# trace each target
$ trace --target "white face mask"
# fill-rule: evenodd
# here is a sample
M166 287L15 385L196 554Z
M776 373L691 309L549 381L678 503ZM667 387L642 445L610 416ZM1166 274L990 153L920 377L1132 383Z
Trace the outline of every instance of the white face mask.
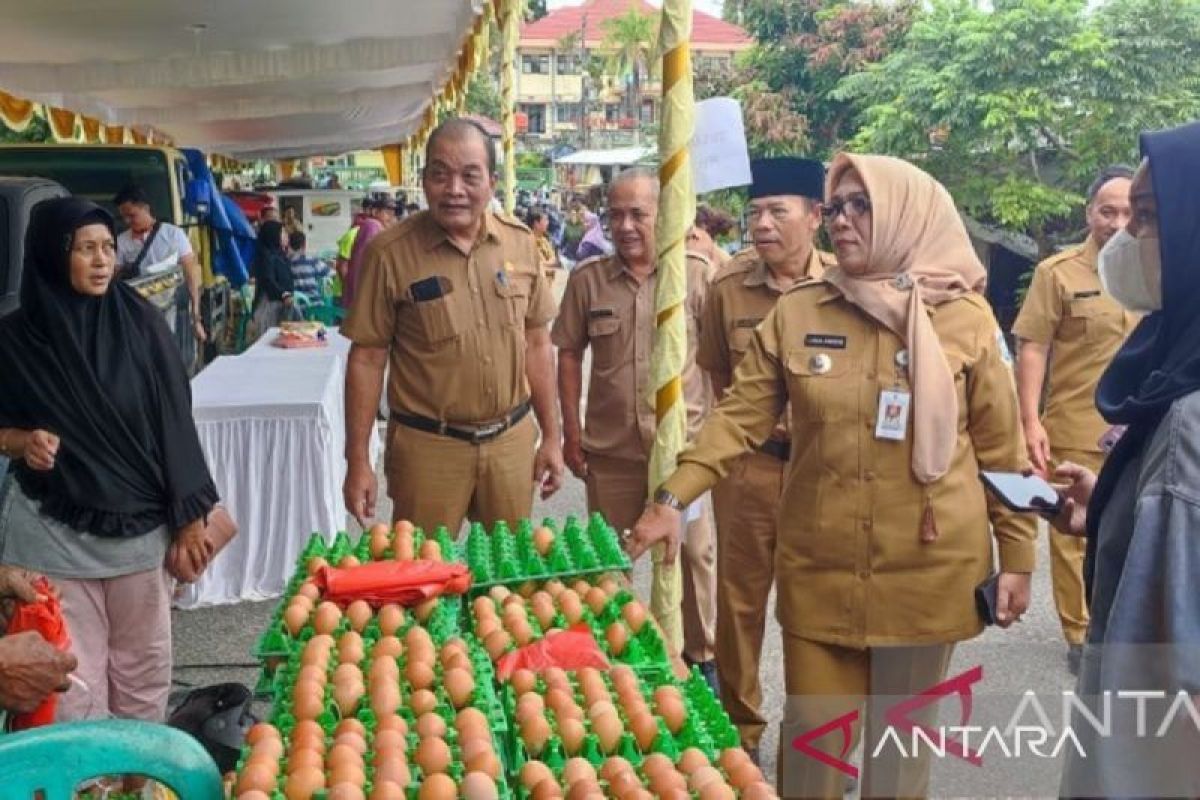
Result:
M1110 238L1099 254L1098 269L1101 282L1106 292L1124 308L1134 312L1150 312L1162 309L1161 264L1158 238L1135 238L1123 229Z

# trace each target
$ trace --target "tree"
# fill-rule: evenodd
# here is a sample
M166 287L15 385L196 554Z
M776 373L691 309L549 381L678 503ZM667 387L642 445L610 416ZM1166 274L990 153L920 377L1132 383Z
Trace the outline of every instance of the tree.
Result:
M1057 237L1074 234L1081 222L1082 188L1106 164L1134 159L1137 130L1183 121L1200 115L1200 47L1194 32L1200 29L1200 4L1193 0L1116 0L1090 14L1085 0L996 0L989 12L966 0L936 0L914 24L903 45L881 63L844 79L834 96L861 105L864 124L853 145L867 151L889 153L916 161L945 183L960 207L973 216L1027 233L1036 240L1043 255L1050 252Z
M477 75L469 82L465 105L467 114L478 114L497 121L501 115L501 103L496 81L485 75Z
M548 12L547 5L547 0L526 0L524 15L525 22L532 22L547 16Z
M627 116L640 120L641 94L641 78L652 71L656 55L658 31L658 20L655 16L643 13L632 5L625 14L605 20L603 26L605 34L601 47L610 52L608 67L610 72L619 76L624 84L623 98Z
M42 115L35 114L27 127L23 131L17 132L0 123L0 143L38 143L51 141L51 132L47 121Z
M914 0L854 2L823 0L737 0L735 9L727 2L725 14L735 13L758 43L738 60L734 84L745 108L758 107L757 121L747 129L753 151L764 154L777 148L802 147L817 156L827 156L841 147L858 130L857 107L833 94L841 79L883 59L903 37L909 27L916 7ZM779 139L780 128L794 129L797 134L789 142Z

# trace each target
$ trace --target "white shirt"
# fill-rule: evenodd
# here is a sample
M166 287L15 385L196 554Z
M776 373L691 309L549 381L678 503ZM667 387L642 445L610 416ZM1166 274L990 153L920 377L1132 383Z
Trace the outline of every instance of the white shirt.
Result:
M163 222L139 268L139 277L154 271L152 268L165 262L172 264L178 263L181 259L193 253L192 247L185 231L172 224ZM132 230L125 230L117 238L117 254L118 266L122 269L129 267L136 261L143 248L145 240L150 234L152 228L140 237L135 236Z

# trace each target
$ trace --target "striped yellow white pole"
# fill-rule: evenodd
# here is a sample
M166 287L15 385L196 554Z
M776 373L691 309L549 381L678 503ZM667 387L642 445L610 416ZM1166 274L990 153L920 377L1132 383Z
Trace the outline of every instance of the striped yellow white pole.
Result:
M501 100L502 148L504 163L504 187L503 206L505 211L511 214L515 208L516 196L516 166L515 151L516 119L515 115L516 67L515 61L518 44L520 20L522 16L523 0L501 0L502 4L500 15L501 33Z
M686 439L686 410L681 382L687 345L683 302L686 296L686 232L695 214L689 147L694 125L694 106L689 44L691 32L691 0L664 0L660 31L660 50L663 54L663 100L659 142L661 190L657 223L658 278L656 299L657 325L651 364L651 384L655 387L656 435L650 461L649 482L652 493L671 473ZM663 549L660 545L652 554L653 566L651 609L663 630L672 651L679 654L683 643L681 614L682 594L682 571L678 561L670 569L662 563Z

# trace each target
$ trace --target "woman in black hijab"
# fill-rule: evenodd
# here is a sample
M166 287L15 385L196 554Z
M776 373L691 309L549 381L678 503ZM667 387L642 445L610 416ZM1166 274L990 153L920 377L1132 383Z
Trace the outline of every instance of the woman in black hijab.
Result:
M59 705L59 718L112 715L162 720L170 678L170 571L202 571L210 556L204 530L205 518L218 499L191 416L191 393L184 365L161 315L126 284L114 281L115 239L112 216L94 204L81 198L57 198L35 206L27 236L20 309L0 322L0 452L13 459L8 488L0 504L0 561L46 573L58 585L86 692L73 688Z
M1101 250L1099 268L1106 290L1130 311L1148 312L1101 378L1097 391L1097 406L1107 422L1127 427L1097 477L1075 465L1065 465L1059 474L1073 483L1064 493L1068 508L1055 523L1064 532L1087 536L1086 578L1091 618L1077 692L1114 728L1107 736L1095 736L1093 726L1077 717L1072 729L1081 738L1085 759L1069 748L1063 788L1067 796L1197 796L1200 792L1200 766L1193 755L1200 746L1200 720L1195 699L1200 689L1200 429L1200 245L1200 122L1141 136L1143 160L1131 187L1132 221ZM1162 699L1140 712L1129 699L1106 715L1101 698L1130 690L1163 692ZM1175 706L1183 692L1193 709Z
M286 239L285 227L280 221L270 220L261 224L258 233L256 252L251 271L255 284L255 295L251 325L252 338L256 338L293 315L292 296L294 289L294 280L290 263L283 249Z

